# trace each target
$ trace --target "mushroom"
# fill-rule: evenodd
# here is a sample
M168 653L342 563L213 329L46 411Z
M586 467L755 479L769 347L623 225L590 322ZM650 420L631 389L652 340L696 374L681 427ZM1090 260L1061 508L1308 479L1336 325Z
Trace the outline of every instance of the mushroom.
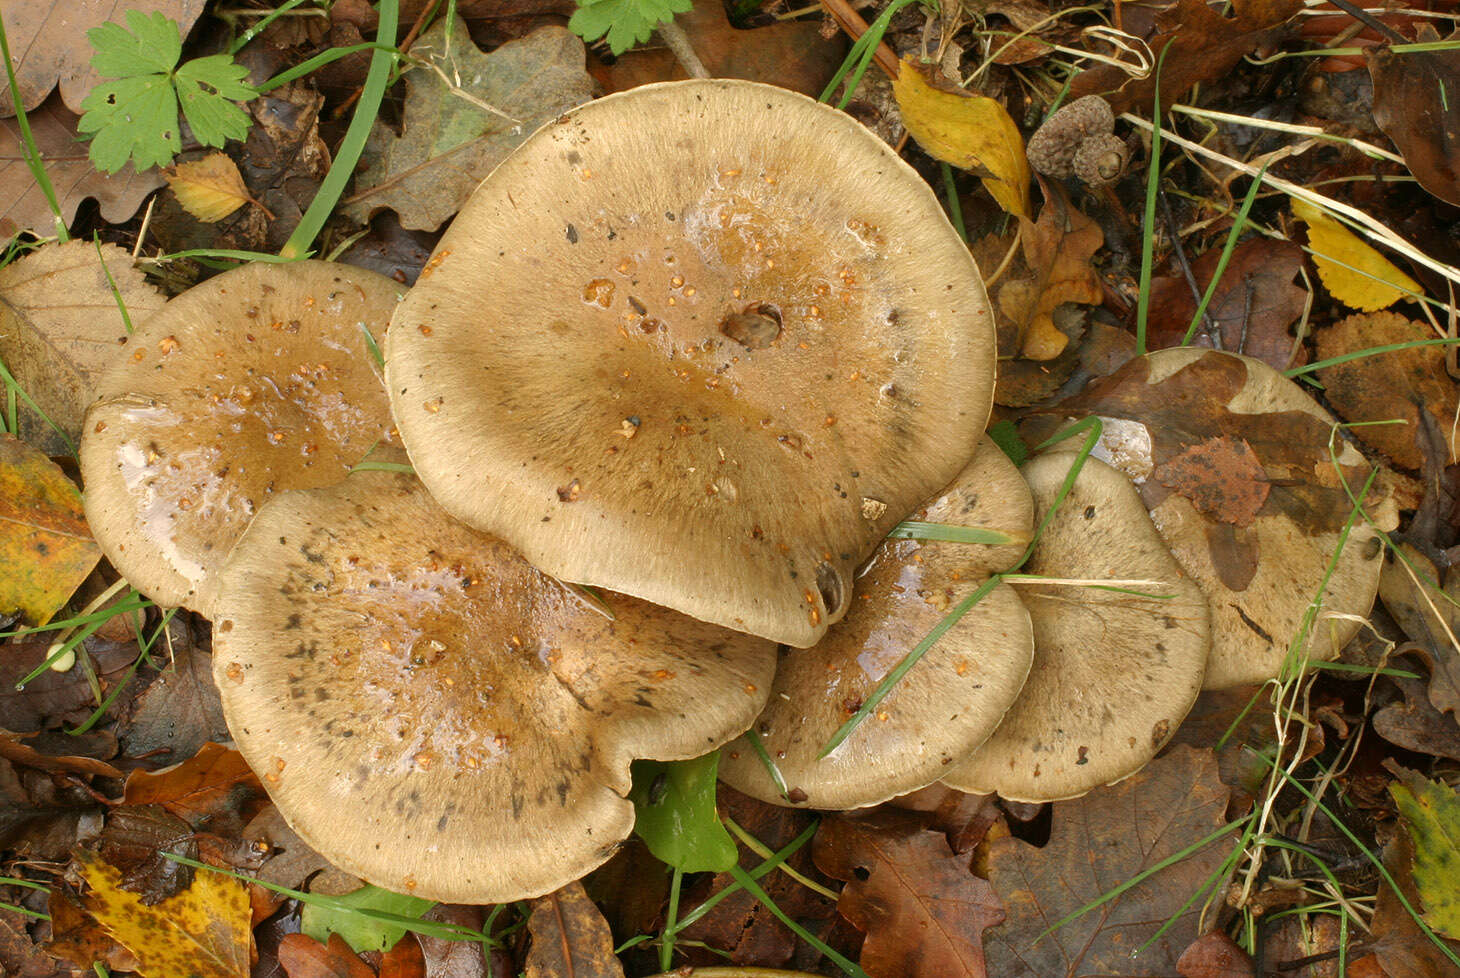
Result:
M1358 519L1346 530L1354 511L1349 492L1358 495L1370 468L1356 448L1335 435L1337 422L1291 381L1260 360L1217 351L1183 348L1158 351L1133 361L1056 408L1061 412L1094 414L1107 419L1098 452L1133 480L1165 541L1187 574L1203 589L1214 611L1214 640L1205 687L1216 689L1277 677L1296 639L1298 660L1332 660L1355 633L1373 604L1383 563L1380 532L1397 524L1396 504L1386 496L1365 501L1377 527Z
M412 475L361 470L333 487L279 494L259 511L221 575L213 663L226 717L238 747L295 831L332 863L379 886L432 899L476 904L506 902L551 892L601 864L633 827L629 766L634 758L685 759L712 750L747 727L764 704L776 662L773 643L709 625L626 596L606 595L612 618L576 592L535 570L503 542L471 529L445 514Z
M132 585L163 605L183 605L212 618L216 572L258 507L275 491L337 483L389 431L389 404L367 348L366 331L379 335L398 299L399 285L383 276L346 265L306 261L284 265L256 263L225 272L171 300L139 329L98 384L98 399L87 411L80 448L87 521L110 561Z
M843 743L822 759L818 753L895 667L922 639L992 574L1018 562L1032 529L1033 502L1019 471L987 437L972 462L917 518L937 523L1000 530L1021 543L988 545L903 539L887 539L859 572L853 607L814 648L788 651L781 659L768 705L754 726L788 791L784 796L747 737L732 743L722 754L720 777L734 788L767 801L827 809L861 808L930 784L990 735L1024 684L1034 652L1030 618L1010 585L996 585L935 643Z
M1122 473L1093 458L1086 459L1071 489L1036 542L1025 572L1052 580L1015 584L1034 623L1034 664L1022 692L991 738L944 774L943 783L963 791L999 794L1010 801L1041 802L1073 798L1136 773L1175 732L1198 695L1211 641L1211 616L1204 596L1171 556L1136 492ZM1032 460L1023 469L1042 521L1051 508L1077 455L1056 451ZM1088 586L1101 580L1150 581L1137 587L1126 585L1119 592Z
M699 618L796 646L811 646L852 602L852 571L903 516L953 478L971 456L991 405L994 353L992 319L979 273L922 177L852 119L794 92L740 80L697 80L647 85L584 105L533 134L484 181L455 220L396 316L387 343L387 381L402 437L421 479L447 510L470 524L503 537L554 577L629 593Z

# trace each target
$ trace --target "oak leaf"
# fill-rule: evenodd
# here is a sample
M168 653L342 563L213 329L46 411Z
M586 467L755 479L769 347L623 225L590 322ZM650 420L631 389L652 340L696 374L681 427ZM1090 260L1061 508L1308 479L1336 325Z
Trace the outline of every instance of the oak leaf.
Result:
M1042 209L1037 222L1020 217L1023 257L1032 275L1007 282L998 294L999 309L1017 327L1020 356L1043 362L1055 358L1067 347L1070 338L1056 326L1052 314L1061 303L1095 304L1100 301L1104 293L1091 259L1103 244L1103 233L1097 224L1060 197L1055 197Z
M375 973L338 934L330 935L328 945L303 934L296 933L285 936L280 943L277 954L280 965L290 978L375 978Z
M55 463L38 450L6 434L0 433L0 568L0 616L17 612L33 624L44 624L59 610L100 559L101 553L86 524L79 490Z

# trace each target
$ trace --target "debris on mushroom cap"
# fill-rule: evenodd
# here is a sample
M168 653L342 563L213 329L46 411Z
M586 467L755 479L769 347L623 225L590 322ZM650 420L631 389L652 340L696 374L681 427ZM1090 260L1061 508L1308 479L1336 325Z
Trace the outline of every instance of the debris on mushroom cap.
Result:
M613 620L568 587L539 573L505 544L448 517L412 476L363 470L331 488L283 493L262 509L222 573L213 665L228 724L241 751L298 835L340 868L394 891L455 903L498 903L540 895L578 878L605 860L633 827L629 766L632 758L685 759L713 749L746 728L764 704L776 663L773 643L706 624L626 596L606 595Z
M1040 802L1075 797L1133 774L1174 734L1198 694L1211 640L1211 620L1204 596L1168 552L1134 488L1119 471L1089 457L1036 545L1025 572L1066 581L1150 581L1115 592L1084 584L1027 582L1015 585L1034 623L1034 664L1022 693L989 740L944 775L943 782L962 791L995 792L1010 800ZM1030 461L1022 470L1034 495L1039 520L1050 510L1077 455L1058 451Z
M798 646L812 645L851 602L853 570L901 518L954 477L971 456L992 402L993 324L979 273L926 183L888 148L847 116L798 94L752 82L717 80L654 84L613 95L569 113L532 136L483 183L456 219L396 316L387 344L388 387L403 439L423 481L449 512L510 541L549 574L630 593L700 618Z
M1148 510L1177 560L1208 596L1214 615L1214 641L1206 679L1207 689L1264 681L1278 675L1293 639L1302 638L1301 653L1314 661L1334 659L1372 607L1383 563L1379 532L1398 523L1394 500L1371 493L1364 506L1378 527L1358 518L1346 529L1354 510L1349 491L1358 496L1371 469L1360 452L1335 434L1335 421L1296 384L1260 360L1217 351L1184 348L1159 351L1132 361L1056 409L1108 418L1099 453L1122 469L1137 485ZM1307 628L1310 604L1321 595L1323 608ZM1337 453L1338 468L1330 456L1330 440Z
M390 278L350 266L308 260L285 265L255 263L219 275L171 300L135 333L97 385L98 400L87 411L79 453L88 523L110 561L131 584L164 606L184 605L211 618L216 571L256 510L275 491L337 483L390 429L389 404L362 331L382 335L401 290Z
M824 758L817 758L824 746L889 673L936 626L994 572L1009 568L1021 557L1032 530L1033 500L1018 470L987 437L972 462L916 519L999 530L1023 542L1000 546L888 538L859 573L853 606L816 646L783 655L768 705L754 726L787 787L789 797L782 796L759 755L744 737L722 751L720 777L734 788L770 802L828 809L862 808L931 783L991 734L1023 685L1034 653L1030 618L1010 585L997 585L933 645L843 743Z
M1051 114L1028 141L1025 151L1031 166L1040 173L1061 179L1071 176L1076 153L1087 139L1113 133L1114 115L1108 102L1098 95L1088 95L1074 101Z

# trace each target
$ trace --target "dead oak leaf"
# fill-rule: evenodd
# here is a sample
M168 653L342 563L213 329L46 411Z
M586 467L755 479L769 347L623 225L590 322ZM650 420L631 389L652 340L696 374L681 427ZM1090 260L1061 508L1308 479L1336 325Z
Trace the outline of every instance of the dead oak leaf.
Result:
M1058 196L1045 205L1036 222L1020 217L1023 257L1032 275L1005 283L998 296L999 309L1017 327L1019 355L1030 360L1047 361L1061 354L1070 338L1055 325L1052 314L1061 303L1097 304L1104 294L1092 258L1105 241L1099 225Z
M1199 441L1172 457L1158 470L1157 477L1167 487L1186 496L1197 510L1214 519L1239 526L1250 525L1262 509L1270 490L1263 466L1245 439L1219 436Z
M832 817L823 822L814 841L814 858L820 870L846 882L838 902L838 912L866 934L859 964L874 978L986 978L984 930L1002 923L1006 915L988 882L972 874L967 857L953 854L943 833L925 828L921 819L890 811L859 818Z
M1180 952L1196 938L1200 901L1181 909L1220 865L1234 841L1220 839L1142 880L1139 884L1093 907L1107 893L1207 836L1223 824L1228 792L1219 779L1213 753L1180 746L1124 782L1071 801L1053 803L1051 840L1041 849L1007 836L992 843L989 858L990 882L1007 907L1008 922L985 933L984 947L990 974L1003 978L1091 978L1110 975L1137 976L1173 975ZM1173 915L1175 920L1162 936L1137 953ZM1050 932L1052 923L1073 918Z
M216 743L208 743L189 760L157 772L134 771L127 779L124 789L124 801L129 805L158 804L194 825L207 816L235 809L243 797L264 795L262 786L239 752Z

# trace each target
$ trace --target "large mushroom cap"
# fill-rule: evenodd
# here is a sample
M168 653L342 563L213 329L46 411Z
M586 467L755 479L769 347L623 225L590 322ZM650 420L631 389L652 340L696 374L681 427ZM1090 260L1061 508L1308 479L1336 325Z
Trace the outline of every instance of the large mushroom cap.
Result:
M889 538L878 548L858 577L852 607L816 646L783 655L769 702L754 726L795 803L826 810L868 806L932 783L991 734L1022 687L1033 658L1033 639L1029 616L1010 585L997 585L935 643L843 743L823 759L819 752L897 664L993 572L1011 567L1023 553L1024 544L988 545ZM997 530L1026 543L1032 529L1033 501L1016 467L986 438L975 459L917 518L930 522ZM724 751L719 774L732 787L773 803L787 803L754 748L744 737Z
M1336 421L1296 384L1260 360L1218 351L1183 348L1159 351L1132 361L1063 406L1108 418L1099 452L1137 484L1153 520L1182 567L1206 593L1214 614L1213 647L1205 684L1213 689L1267 680L1277 675L1295 642L1298 654L1317 660L1332 660L1357 631L1374 602L1383 562L1379 529L1354 516L1350 493L1359 494L1370 468L1358 450L1335 435ZM1367 510L1386 529L1397 521L1393 500L1369 496ZM1311 606L1321 598L1321 613L1312 617Z
M993 792L1012 800L1042 802L1074 797L1137 772L1174 733L1198 695L1211 641L1211 617L1203 594L1172 558L1130 482L1118 471L1090 457L1085 462L1070 492L1040 536L1025 570L1032 575L1081 582L1112 580L1159 582L1123 591L1104 590L1082 584L1033 582L1016 586L1034 622L1034 665L1021 694L987 742L943 776L944 783L964 791ZM1030 461L1022 471L1033 493L1040 520L1050 510L1075 459L1075 453L1057 452Z
M80 451L88 523L113 565L135 587L163 605L184 605L212 618L216 573L259 506L274 492L336 483L389 431L389 404L367 347L365 330L381 335L397 302L400 286L386 277L346 265L309 261L284 265L250 264L219 275L171 300L139 329L98 383L98 399L87 411Z
M852 571L898 520L952 479L971 456L991 404L994 330L979 273L923 180L850 117L794 93L757 83L718 80L655 84L592 102L536 132L485 180L456 219L395 318L387 346L387 382L403 439L424 483L451 513L516 545L538 566L560 578L627 592L709 621L798 646L813 644L851 601Z
M341 868L386 888L448 902L498 903L539 895L572 881L603 862L633 826L629 766L632 758L683 759L708 752L746 728L764 704L776 662L773 643L703 623L626 596L607 595L613 620L566 586L539 573L505 544L449 518L410 475L364 471L333 487L283 494L260 511L222 574L214 667L228 724L240 749L299 836Z

